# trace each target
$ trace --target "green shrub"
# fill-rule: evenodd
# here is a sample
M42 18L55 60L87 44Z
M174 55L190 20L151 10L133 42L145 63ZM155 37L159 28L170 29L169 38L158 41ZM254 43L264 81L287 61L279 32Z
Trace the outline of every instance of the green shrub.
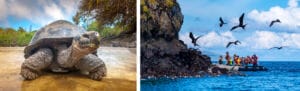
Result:
M12 28L8 28L4 29L5 28L0 28L0 46L24 46L28 45L31 39L35 32L26 32L26 30L24 30L24 29L20 27L16 32L16 30Z

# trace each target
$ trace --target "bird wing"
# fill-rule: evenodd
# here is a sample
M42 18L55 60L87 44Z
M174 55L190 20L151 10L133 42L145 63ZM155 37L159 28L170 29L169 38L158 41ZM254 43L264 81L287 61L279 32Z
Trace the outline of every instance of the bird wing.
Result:
M193 41L195 39L192 33L193 32L190 32L189 36Z
M280 47L273 47L269 49L274 49L274 48L278 49Z
M244 25L243 24L244 13L240 16L239 21L240 25Z
M235 41L235 42L240 44L242 43L238 40Z
M237 25L235 27L234 25L231 29L231 31L232 31L240 26Z
M224 20L223 22L222 17L220 17L219 20L223 25L224 22Z
M281 23L281 22L278 18L276 21L280 23Z
M227 48L234 42L230 42L226 45L226 49Z
M195 39L196 41L201 37L204 35L201 35L199 36Z
M270 25L268 26L271 27L275 22L276 21L271 21Z

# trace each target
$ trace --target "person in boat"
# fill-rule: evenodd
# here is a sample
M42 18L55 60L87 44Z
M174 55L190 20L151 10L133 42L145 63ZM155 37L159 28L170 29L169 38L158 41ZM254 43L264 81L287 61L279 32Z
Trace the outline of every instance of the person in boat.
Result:
M255 53L252 57L252 62L253 66L257 66L258 58Z
M233 60L231 58L229 62L231 63L229 64L230 66L233 65Z
M245 57L241 57L241 66L245 65Z
M219 59L218 63L220 64L224 64L223 63L222 59L223 60L222 54L219 58Z
M230 62L231 58L228 51L227 53L226 51L226 55L225 58L227 62L226 65L230 65Z
M247 64L251 64L252 62L252 58L249 56L247 56Z
M249 60L250 56L246 56L248 57L245 57L244 62L244 66L248 66L249 61L250 59Z
M237 62L238 58L236 54L234 54L233 59L235 65L239 64Z
M241 66L241 57L237 56L237 63L236 61L237 65L236 63L237 66Z

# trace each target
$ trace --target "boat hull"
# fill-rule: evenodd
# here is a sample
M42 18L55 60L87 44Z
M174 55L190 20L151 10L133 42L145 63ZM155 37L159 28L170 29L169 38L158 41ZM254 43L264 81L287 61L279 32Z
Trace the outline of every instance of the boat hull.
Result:
M238 70L239 71L267 71L268 69L266 67L262 66L240 66Z

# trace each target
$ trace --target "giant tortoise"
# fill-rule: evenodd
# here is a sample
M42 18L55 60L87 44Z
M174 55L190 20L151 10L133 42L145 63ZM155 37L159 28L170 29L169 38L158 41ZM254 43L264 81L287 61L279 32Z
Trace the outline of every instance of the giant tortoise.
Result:
M28 80L36 79L38 77L42 74L42 72L47 70L55 72L66 72L79 70L87 73L91 79L97 80L101 80L106 74L106 67L104 63L97 55L97 49L99 46L99 34L94 31L87 31L82 28L75 25L67 21L63 20L57 20L47 25L36 32L28 46L24 48L25 60L21 66L21 73L22 77Z

